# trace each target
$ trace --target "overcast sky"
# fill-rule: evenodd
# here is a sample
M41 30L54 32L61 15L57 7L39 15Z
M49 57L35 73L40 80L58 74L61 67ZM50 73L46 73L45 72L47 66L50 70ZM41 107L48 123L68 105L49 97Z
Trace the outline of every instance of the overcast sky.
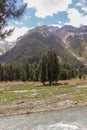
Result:
M87 0L22 0L27 3L27 7L23 15L20 19L12 20L9 21L9 26L11 27L15 27L15 31L14 31L12 36L7 38L8 41L12 41L16 40L16 38L24 34L28 30L34 27L44 25L51 25L61 27L64 25L71 25L77 27L81 26L82 25L87 25Z

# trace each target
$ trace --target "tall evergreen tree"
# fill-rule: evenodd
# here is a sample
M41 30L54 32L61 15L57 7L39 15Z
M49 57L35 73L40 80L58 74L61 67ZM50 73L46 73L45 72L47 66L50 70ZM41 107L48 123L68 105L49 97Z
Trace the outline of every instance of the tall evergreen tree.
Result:
M40 65L40 79L43 84L44 86L45 84L45 83L47 80L47 66L48 60L47 55L44 54L41 58Z
M54 57L53 61L54 59L53 64L54 62L53 69L53 81L55 81L57 83L59 72L59 65L57 56L55 52L53 52L53 57Z
M24 66L26 67L24 67L25 71L26 75L26 80L29 81L30 79L30 68L29 63L25 63L25 65Z
M49 51L48 54L48 78L49 84L52 84L55 80L57 83L59 71L59 66L57 56L55 52Z
M35 63L33 63L33 71L32 69L33 77L33 81L38 81L39 75L38 65L35 61Z
M54 69L53 71L54 67L53 69L54 63L53 52L49 51L48 54L48 78L49 84L52 84L53 78L53 77Z

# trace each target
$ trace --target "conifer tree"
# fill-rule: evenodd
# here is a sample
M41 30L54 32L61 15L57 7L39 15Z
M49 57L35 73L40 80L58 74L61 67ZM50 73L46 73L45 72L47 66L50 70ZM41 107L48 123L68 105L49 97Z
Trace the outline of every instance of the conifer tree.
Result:
M59 66L57 56L55 52L49 51L48 54L48 78L49 84L52 84L55 80L57 83L59 71Z
M43 84L44 86L45 84L45 83L47 80L47 64L48 62L47 55L44 54L41 58L40 65L40 79Z
M53 52L49 51L48 54L48 70L47 68L48 72L48 79L50 86L52 84L53 80L53 76L54 70L53 69L54 63Z
M57 83L59 72L59 65L57 56L55 52L53 52L53 57L54 57L53 61L54 59L53 63L54 63L53 68L54 72L53 70L53 81L55 81Z
M10 33L15 29L11 29L7 31L6 29L5 31L5 26L7 25L9 17L10 18L16 18L20 17L23 13L26 6L26 4L24 4L22 0L21 0L21 4L16 4L19 2L16 0L0 0L0 38L4 38L9 35L10 35Z

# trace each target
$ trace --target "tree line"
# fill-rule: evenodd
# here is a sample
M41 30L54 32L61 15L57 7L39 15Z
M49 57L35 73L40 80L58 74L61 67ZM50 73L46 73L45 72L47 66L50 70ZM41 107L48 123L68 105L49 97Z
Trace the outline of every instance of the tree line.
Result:
M84 77L85 79L86 72L87 74L86 68L82 65L73 66L67 63L62 63L62 65L59 61L55 52L50 51L46 54L43 54L41 58L39 63L36 63L36 62L32 64L30 64L27 62L25 62L21 64L10 64L0 63L0 81L41 81L45 86L45 82L47 82L48 81L50 85L56 83L57 83L58 80L64 80L78 77L80 78Z

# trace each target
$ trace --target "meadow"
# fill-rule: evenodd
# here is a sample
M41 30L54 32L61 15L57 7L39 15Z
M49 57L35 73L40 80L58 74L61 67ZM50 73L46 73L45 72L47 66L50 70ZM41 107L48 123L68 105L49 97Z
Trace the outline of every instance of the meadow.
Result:
M74 79L76 80L60 81L59 81L57 85L53 85L49 86L47 83L46 86L44 86L39 82L1 82L0 85L0 115L19 114L35 112L46 111L51 110L62 109L70 107L86 105L87 103L87 80L80 80Z

